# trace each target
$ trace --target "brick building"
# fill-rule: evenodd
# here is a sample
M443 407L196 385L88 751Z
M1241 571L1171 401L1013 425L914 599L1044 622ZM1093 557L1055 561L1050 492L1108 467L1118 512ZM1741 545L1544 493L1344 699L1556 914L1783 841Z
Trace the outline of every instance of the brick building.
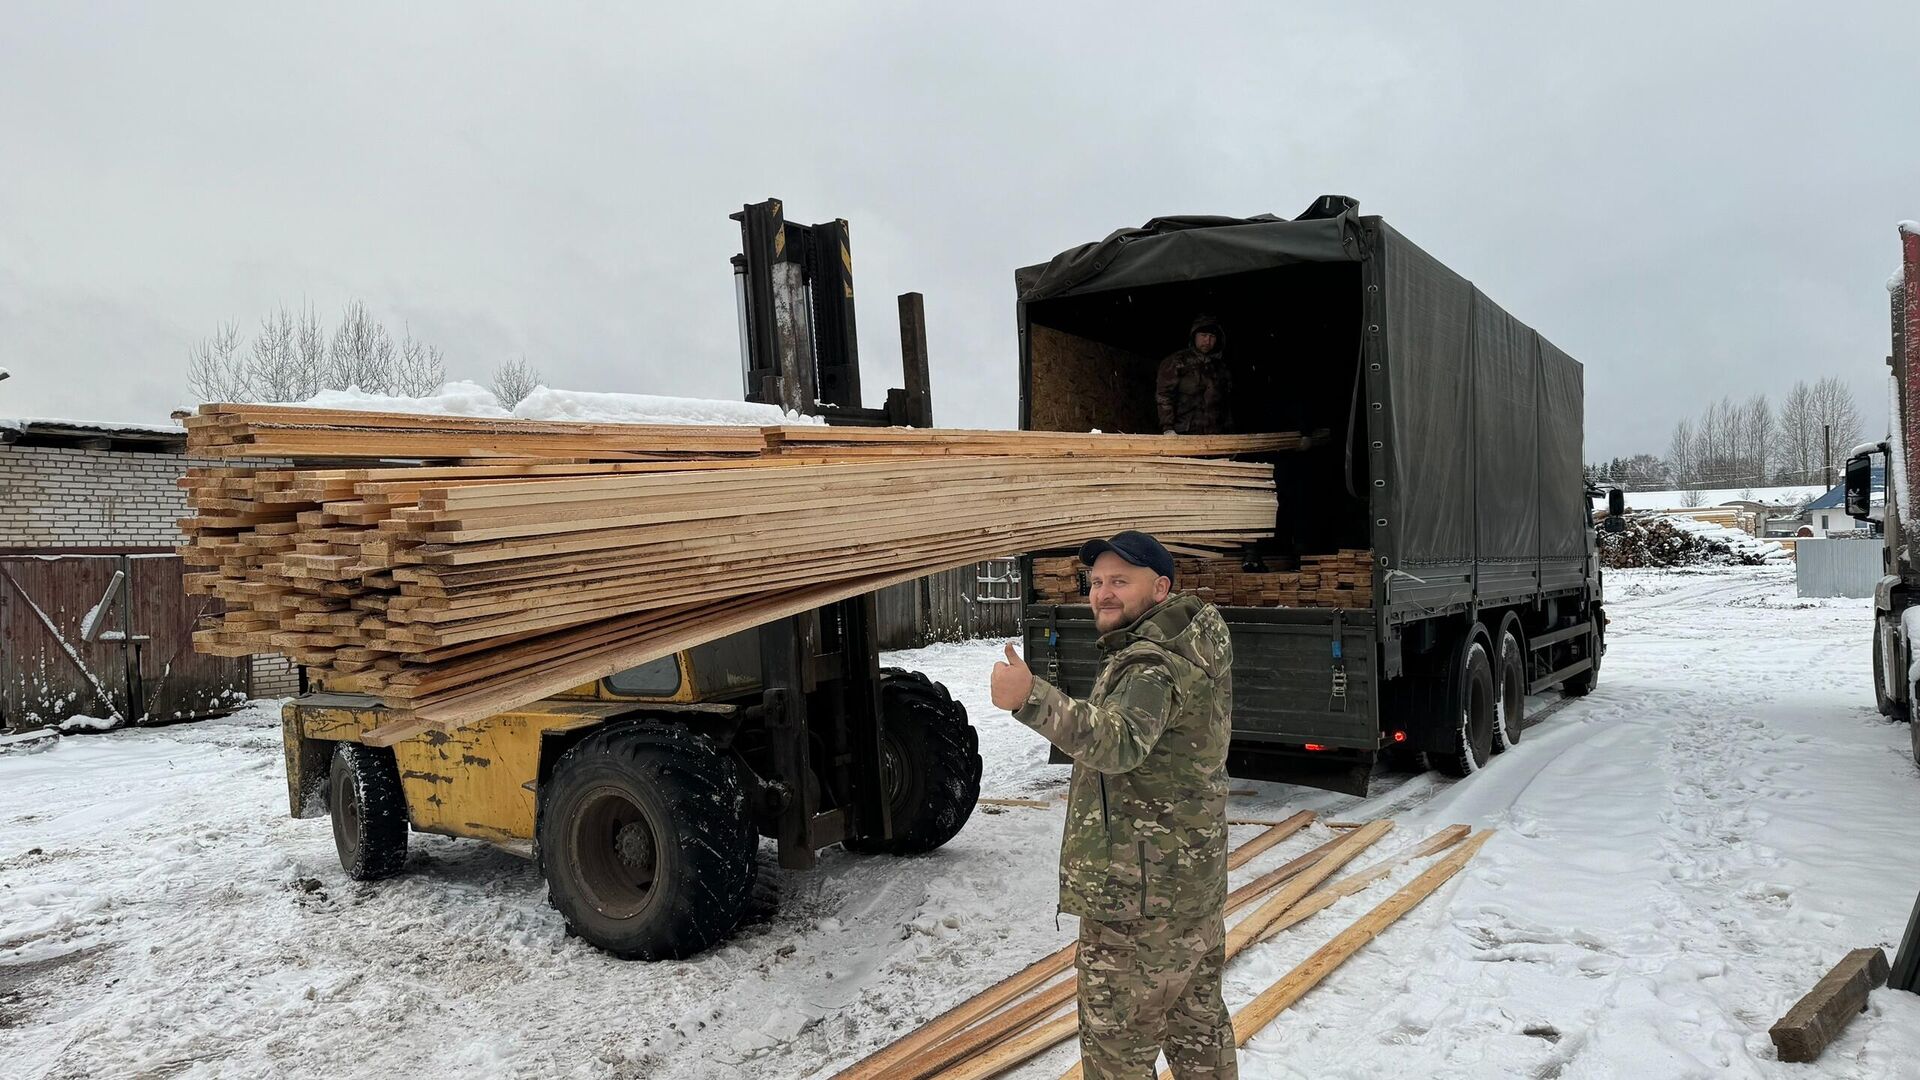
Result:
M23 627L37 624L58 643L60 614L34 602L18 579L50 556L136 556L153 561L172 554L183 539L176 522L190 513L177 480L189 465L210 464L185 457L185 434L179 427L108 424L66 420L0 420L0 557L14 557L15 574L0 583L0 601L24 602ZM284 657L256 657L245 667L243 692L259 698L297 693L298 673ZM15 693L11 713L33 712ZM153 582L160 567L146 561L142 572ZM104 697L114 691L96 681L88 684ZM26 646L12 643L16 667ZM7 658L0 656L0 674L7 670ZM168 568L177 577L177 564Z

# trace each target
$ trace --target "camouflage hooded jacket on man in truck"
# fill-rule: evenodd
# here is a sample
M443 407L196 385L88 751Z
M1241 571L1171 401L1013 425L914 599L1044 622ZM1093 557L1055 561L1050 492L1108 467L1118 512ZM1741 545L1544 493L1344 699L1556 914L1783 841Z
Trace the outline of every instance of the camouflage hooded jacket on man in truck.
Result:
M1231 433L1233 380L1225 354L1224 331L1215 317L1204 314L1195 317L1189 329L1186 347L1167 356L1159 365L1155 385L1157 414L1161 428L1165 433L1185 435L1210 435Z
M1083 548L1082 560L1094 565L1094 606L1105 662L1086 699L1075 699L1029 671L1009 647L1007 664L996 667L996 685L1031 680L1022 701L996 692L995 700L1074 759L1060 863L1060 908L1081 918L1078 975L1083 1064L1090 1080L1151 1075L1156 1054L1164 1049L1177 1077L1228 1080L1237 1074L1231 1020L1220 996L1227 873L1226 760L1231 734L1231 642L1226 623L1215 608L1190 595L1171 595L1172 558L1149 536L1127 533ZM1165 585L1122 622L1117 610L1102 611L1102 568L1120 570L1162 563Z

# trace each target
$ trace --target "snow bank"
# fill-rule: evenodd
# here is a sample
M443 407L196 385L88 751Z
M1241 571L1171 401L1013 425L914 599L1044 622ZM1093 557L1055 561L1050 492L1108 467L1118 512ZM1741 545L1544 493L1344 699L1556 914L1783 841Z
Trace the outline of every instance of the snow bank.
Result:
M455 381L444 384L435 394L419 397L397 396L367 392L354 387L343 390L323 391L302 402L284 403L304 407L380 412L508 418L513 414L502 407L491 390L469 381Z
M605 392L570 391L539 387L512 409L505 409L492 391L471 381L446 382L436 393L418 398L371 393L354 388L342 391L324 391L302 402L281 403L304 407L436 415L602 423L736 425L822 424L822 419L785 411L774 405L722 400Z

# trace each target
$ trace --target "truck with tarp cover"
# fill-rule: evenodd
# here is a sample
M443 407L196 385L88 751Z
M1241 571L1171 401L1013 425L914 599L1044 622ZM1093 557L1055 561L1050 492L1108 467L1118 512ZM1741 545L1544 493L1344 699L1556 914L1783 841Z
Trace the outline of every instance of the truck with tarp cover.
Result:
M1160 360L1179 348L1196 313L1209 313L1223 329L1223 359L1233 367L1233 430L1311 433L1304 450L1270 456L1280 497L1273 537L1233 552L1217 580L1241 583L1216 599L1232 630L1235 652L1233 774L1363 793L1375 763L1468 775L1522 736L1529 697L1556 687L1576 697L1596 686L1606 624L1589 491L1583 479L1583 367L1379 217L1361 215L1352 199L1325 196L1298 218L1160 217L1017 271L1021 427L1032 430L1158 432L1154 385ZM1037 588L1034 567L1071 553L1029 553L1023 629L1029 664L1069 693L1087 694L1101 661L1086 598ZM1331 591L1320 572L1341 554L1339 591ZM1218 559L1184 561L1207 582Z

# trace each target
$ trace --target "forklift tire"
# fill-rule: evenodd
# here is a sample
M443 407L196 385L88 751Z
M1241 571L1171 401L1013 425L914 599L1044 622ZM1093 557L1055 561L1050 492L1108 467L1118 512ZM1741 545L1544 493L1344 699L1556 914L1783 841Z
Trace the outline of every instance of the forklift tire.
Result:
M741 916L740 925L754 925L770 921L778 914L784 873L778 862L777 847L771 844L756 845L754 871L748 897Z
M327 799L339 860L348 877L368 882L398 874L406 861L409 827L406 805L392 750L342 742L335 749L329 770Z
M1428 754L1429 762L1444 775L1462 779L1486 767L1491 753L1497 689L1486 634L1476 626L1450 652L1450 662L1441 703L1449 733L1449 749Z
M1591 667L1565 680L1562 685L1563 695L1570 697L1584 697L1591 693L1598 681L1604 648L1604 618L1596 611L1590 618L1591 624L1590 646L1592 661Z
M900 855L921 854L935 850L953 838L967 822L978 799L982 768L977 735L962 704L954 701L945 687L920 673L891 668L883 669L881 689L884 723L882 772L886 779L893 838L857 840L846 844L849 850Z
M1496 683L1495 712L1492 739L1492 753L1502 753L1518 742L1524 728L1528 678L1525 648L1521 640L1521 627L1517 617L1510 612L1500 623L1500 630L1494 639L1493 669Z
M584 738L561 756L545 786L536 829L539 862L552 902L575 935L618 957L643 960L682 959L725 940L740 921L754 881L757 836L750 820L735 761L697 733L675 725L631 722L606 725Z

